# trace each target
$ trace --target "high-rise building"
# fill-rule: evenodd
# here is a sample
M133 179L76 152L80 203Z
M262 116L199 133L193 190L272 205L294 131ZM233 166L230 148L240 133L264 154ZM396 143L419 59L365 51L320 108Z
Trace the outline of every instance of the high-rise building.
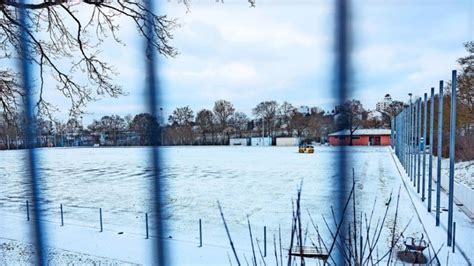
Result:
M376 105L376 110L380 112L384 112L390 105L392 103L392 99L390 95L391 94L386 94L383 100L384 101L377 102Z

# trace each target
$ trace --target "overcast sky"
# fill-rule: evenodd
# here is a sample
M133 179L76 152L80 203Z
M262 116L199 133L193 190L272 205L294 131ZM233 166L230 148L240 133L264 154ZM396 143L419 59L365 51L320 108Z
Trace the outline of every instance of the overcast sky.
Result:
M165 115L169 114L175 107L190 105L196 112L203 107L211 109L215 100L224 99L231 101L237 109L251 115L251 109L262 100L288 101L296 105L318 106L330 111L336 102L333 93L334 1L300 0L257 0L257 6L251 9L245 0L227 0L224 5L211 0L193 0L189 10L182 4L165 1L160 6L161 12L178 19L181 26L173 32L174 38L171 43L180 52L176 58L160 58L160 75ZM374 109L377 102L388 92L395 99L406 101L408 92L420 95L436 85L440 79L450 79L451 69L457 68L456 59L465 54L462 44L469 40L474 40L473 0L419 1L414 0L372 1L356 0L352 12L353 46L352 53L353 63L352 96L361 100L365 108ZM129 94L116 99L105 99L89 104L87 110L91 114L84 117L84 123L108 114L134 114L145 110L143 94L144 90L143 40L138 38L134 27L123 20L120 36L128 46L111 45L103 53L104 58L114 65L120 74L115 79ZM67 100L50 92L49 99L62 108L67 108ZM65 118L68 112L64 111L57 116Z

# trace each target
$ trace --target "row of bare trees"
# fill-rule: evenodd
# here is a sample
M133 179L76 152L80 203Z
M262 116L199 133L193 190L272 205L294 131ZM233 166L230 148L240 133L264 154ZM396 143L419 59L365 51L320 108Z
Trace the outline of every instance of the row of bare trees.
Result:
M37 132L36 145L42 147L86 146L90 146L97 144L112 146L125 145L150 145L151 133L159 131L159 127L158 120L149 114L145 113L141 113L134 116L128 115L124 117L117 115L104 116L98 120L94 120L91 124L84 126L81 118L71 118L65 122L40 118L36 119L36 130ZM24 124L18 117L20 116L13 116L17 119L0 121L0 149L13 149L24 148ZM155 140L158 145L160 140Z
M169 125L166 131L166 140L173 144L227 144L231 137L235 137L239 138L246 137L264 136L268 137L287 136L294 136L306 138L321 138L322 126L328 130L331 128L332 118L328 116L326 117L324 111L316 112L300 112L292 104L285 102L280 105L275 101L264 101L258 104L252 111L254 118L250 118L244 113L236 110L231 102L224 100L217 100L212 109L201 109L194 116L194 111L188 106L176 108L168 119Z
M286 101L280 104L274 100L260 102L252 110L253 118L249 118L245 113L237 111L231 102L224 100L217 100L212 108L199 110L196 114L189 106L177 107L168 118L169 124L165 131L166 139L165 143L177 145L190 144L227 144L231 137L258 137L262 136L274 138L279 137L297 137L305 141L325 141L328 134L334 131L348 128L352 134L357 128L388 128L392 117L400 112L404 106L403 102L394 101L391 106L378 117L370 117L358 99L347 101L330 112L326 112L318 107L302 107L298 108Z
M352 134L357 128L366 127L388 127L391 119L370 118L359 101L355 100L348 101L330 112L326 112L317 107L309 108L298 108L286 101L280 104L273 100L260 102L252 110L252 118L237 110L230 101L217 100L212 108L199 110L195 113L189 106L179 107L173 110L168 119L168 123L158 122L163 120L144 113L133 116L106 115L84 127L82 118L72 118L65 122L43 118L36 119L39 146L67 146L100 144L113 146L122 145L150 145L150 140L150 132L159 132L157 143L165 145L223 145L228 144L230 138L269 137L297 137L304 141L313 141L324 142L328 134L334 131L344 129L347 124ZM0 144L3 148L14 147L21 147L23 134L22 123L18 116L10 116L16 118L0 121Z

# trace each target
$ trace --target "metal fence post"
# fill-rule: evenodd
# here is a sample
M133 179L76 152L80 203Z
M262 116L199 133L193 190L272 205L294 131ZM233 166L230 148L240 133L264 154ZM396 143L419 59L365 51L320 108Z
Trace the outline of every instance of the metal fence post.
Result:
M392 150L394 147L394 120L395 119L391 118L390 122L391 124L391 128L390 126L391 132L391 143L390 143Z
M412 111L412 115L411 113L412 118L411 133L411 140L410 138L411 144L411 181L415 182L415 158L416 160L415 153L415 147L414 149L415 143L415 135L416 129L415 131L416 120L415 122L416 114L416 104L413 104Z
M267 233L266 226L264 226L264 257L268 256L267 255Z
M27 221L30 221L29 206L29 202L30 201L26 200L26 207L27 217Z
M408 165L409 171L408 169L410 180L411 182L413 177L412 172L412 135L413 129L412 131L413 122L412 124L413 116L413 106L411 100L410 100L409 119L409 124L408 131L409 129L408 138L408 147L409 145L408 152L409 157L408 161Z
M437 159L437 180L436 203L436 226L439 226L440 222L440 207L441 201L440 197L441 189L441 173L442 153L442 149L443 127L442 128L443 121L443 81L440 81L439 86L439 96L438 94L439 99L438 114L438 136Z
M102 210L103 209L99 208L99 212L100 226L100 232L103 232L103 227L102 214Z
M408 168L409 170L409 160L408 162L409 155L409 144L408 146L409 140L409 108L408 105L406 109L405 120L405 170L407 174L409 173Z
M402 128L401 148L401 152L403 161L403 166L405 171L406 169L405 152L406 152L405 147L406 147L405 142L406 144L406 128L405 124L406 118L405 120L406 114L406 108L405 108L402 113L401 117L399 118L401 119L400 124Z
M425 194L426 166L426 157L427 129L427 93L424 94L423 114L423 158L422 162L423 166L422 175L422 200L424 203L425 198Z
M145 217L146 231L146 239L149 239L149 226L148 217L148 213L145 213Z
M434 127L434 87L431 88L430 107L430 130L429 137L430 141L429 160L428 181L428 212L431 212L432 202L432 186L433 178L432 180L433 175L432 171L433 163L433 153L434 137L433 133Z
M453 240L452 249L452 253L455 253L455 247L456 231L456 222L454 222L453 225Z
M414 111L413 116L414 114L413 121L413 138L412 142L413 158L413 175L412 182L413 180L413 185L415 188L416 180L416 173L417 153L416 149L417 135L417 111L418 103L415 99L414 107Z
M456 70L452 70L451 95L451 100L450 123L450 135L449 154L450 158L449 179L448 207L448 246L450 246L452 241L453 219L453 210L454 206L453 202L454 192L454 178L455 148L456 126L456 97L457 75Z
M200 218L199 221L199 235L200 243L199 247L202 247L202 222Z
M64 226L63 211L63 206L64 205L60 204L60 208L61 220L61 226Z
M421 166L421 153L420 149L421 145L421 106L422 101L421 96L418 100L417 107L418 105L417 112L417 132L416 147L417 153L416 151L417 157L417 172L416 177L417 175L417 181L416 185L417 189L417 193L420 193L420 188L421 170L420 172Z

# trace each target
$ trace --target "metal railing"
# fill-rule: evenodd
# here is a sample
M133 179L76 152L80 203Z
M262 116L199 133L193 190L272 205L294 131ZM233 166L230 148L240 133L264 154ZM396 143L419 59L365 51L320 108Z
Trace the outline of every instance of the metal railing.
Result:
M392 130L395 136L395 152L421 199L424 203L427 193L427 211L432 212L432 185L434 181L433 176L433 157L434 133L435 97L434 88L431 88L430 100L425 92L423 98L420 97L413 102L411 99L408 105L394 119L392 126ZM452 70L452 75L450 93L450 107L449 118L450 122L449 139L449 175L448 202L447 241L448 247L452 245L453 232L454 184L455 143L456 131L456 97L457 75L456 70ZM441 172L443 137L443 117L444 81L439 81L439 92L437 96L438 103L437 136L437 155L436 188L435 220L436 226L440 226L441 200L441 181L442 177ZM426 171L426 158L428 155L428 171ZM429 150L427 153L426 148L429 139ZM429 127L428 124L428 108L430 112L429 117Z

